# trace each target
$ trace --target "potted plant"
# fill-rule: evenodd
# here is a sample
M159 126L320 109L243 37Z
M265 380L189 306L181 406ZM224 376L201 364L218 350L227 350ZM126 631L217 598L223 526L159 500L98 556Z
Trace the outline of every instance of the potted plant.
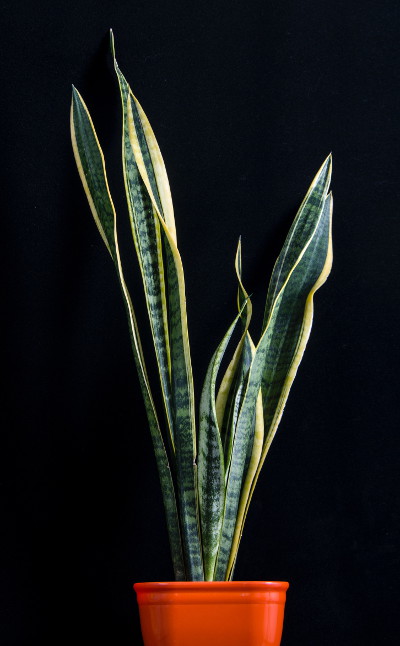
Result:
M332 262L331 224L332 198L329 188L331 173L331 155L322 165L303 200L272 273L267 296L261 337L256 344L248 332L253 306L242 282L241 245L239 240L235 263L238 286L238 312L210 360L200 398L197 428L187 320L184 275L177 240L171 194L164 163L152 129L145 114L116 62L113 37L111 32L111 47L121 96L123 119L122 154L124 180L134 245L139 263L159 375L148 374L140 338L139 327L125 280L119 250L116 214L108 185L104 157L88 110L78 91L73 87L71 114L72 143L78 169L95 222L117 270L128 319L132 347L156 459L167 523L175 582L135 584L140 609L142 632L146 646L200 644L224 646L273 644L279 646L281 636L287 582L232 582L232 578L244 524L257 479L280 421L285 404L310 333L313 314L313 295L328 277ZM219 376L221 363L235 330L240 335L223 376ZM163 404L159 411L152 393L155 378L160 382Z

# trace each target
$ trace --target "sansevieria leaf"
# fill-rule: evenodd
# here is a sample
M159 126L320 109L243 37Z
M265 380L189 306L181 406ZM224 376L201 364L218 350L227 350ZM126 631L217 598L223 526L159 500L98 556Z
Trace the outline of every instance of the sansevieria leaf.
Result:
M292 230L283 251L284 259L276 264L285 268L281 273L286 278L275 280L277 285L281 281L280 289L273 288L276 294L270 307L270 312L265 329L256 350L250 370L246 392L237 423L230 476L227 484L225 510L216 572L218 577L229 576L228 563L233 564L242 527L236 523L245 465L245 456L254 419L258 392L262 385L265 432L265 439L260 462L248 496L250 500L261 466L277 428L287 397L308 338L312 320L312 300L314 292L325 280L331 268L331 196L326 196L329 185L331 160L330 156L322 168L329 166L321 190L319 182L314 181L312 187L323 195L316 208L310 208L303 224L303 247L298 245L298 238L292 237ZM311 188L310 201L315 201ZM290 268L286 258L292 258Z
M233 572L237 556L237 551L243 530L244 521L246 516L247 506L248 501L254 480L256 476L262 454L264 435L264 419L261 388L259 390L256 402L254 425L252 431L252 436L250 436L244 470L245 474L240 497L235 528L234 538L227 569L226 579L232 580ZM253 361L256 349L253 342L249 336L251 356Z
M312 316L312 298L316 290L326 279L329 273L332 261L331 240L331 233L329 232L327 253L324 249L322 256L326 261L320 277L309 294L305 307L302 330L302 340L291 359L293 363L290 369L282 360L281 365L281 382L270 379L280 400L280 407L276 406L278 402L264 392L263 401L263 421L265 428L265 440L256 465L256 459L252 460L252 467L248 471L241 495L232 549L228 569L231 574L238 548L247 512L256 483L262 466L277 429L297 368L301 360L311 328ZM315 229L316 216L321 213L321 209L330 209L329 218L332 210L331 196L327 199L332 169L332 159L329 155L317 173L299 209L274 268L269 287L265 311L264 328L268 321L268 317L279 289L283 284ZM272 337L270 342L271 352L282 342L284 335ZM264 408L267 415L269 410L279 411L272 425L271 418L264 419ZM256 432L254 449L254 459L258 449L257 433ZM262 384L266 384L267 374L263 374ZM286 383L285 389L282 386L282 378ZM281 346L283 359L285 349ZM321 223L319 231L323 231ZM259 410L260 404L258 400L257 406Z
M241 313L240 311L219 345L212 358L207 371L200 400L198 475L200 515L204 563L205 579L209 581L213 581L215 562L218 550L224 507L225 475L224 460L224 454L217 417L215 395L217 375L226 349Z
M74 87L71 109L71 134L74 153L79 173L97 226L116 267L127 313L133 352L153 443L161 485L174 567L177 580L185 580L185 571L180 533L179 520L170 468L148 379L134 311L123 274L119 251L116 226L116 214L107 181L104 157L90 116L84 101Z
M243 286L241 278L241 239L239 239L235 260L235 268L238 281L238 295L237 302L243 325L242 335L224 375L219 388L216 403L216 409L218 424L224 449L226 475L229 469L232 445L238 415L244 391L246 379L251 362L250 338L248 332L252 314L252 305L251 300Z
M266 334L268 357L263 369L262 382L264 417L266 432L265 446L272 441L271 434L275 434L287 397L310 334L313 314L313 294L326 280L330 272L332 264L332 245L331 230L332 208L332 195L328 194L332 161L329 156L314 180L286 241L273 273L269 292L276 292L267 321L265 330ZM292 267L288 269L287 259L295 256ZM298 239L303 240L304 246L299 250ZM292 231L301 227L301 233ZM275 287L281 283L279 292Z
M139 170L137 159L140 149L137 143L136 131L132 115L130 89L124 77L115 63L120 88L123 111L123 131L122 148L124 176L132 233L143 281L144 290L153 338L171 443L173 446L174 438L174 426L171 389L171 371L169 337L165 285L165 275L159 219L154 209L153 203L147 187ZM154 191L157 191L154 179L153 184Z
M193 382L187 325L185 287L182 263L176 243L176 234L173 222L172 205L166 185L166 175L158 147L143 111L139 105L116 61L113 40L111 35L115 69L119 83L123 114L123 161L125 184L134 240L141 270L164 398L166 412L174 449L178 500L180 511L183 546L186 569L189 579L200 580L204 578L198 514L196 460L196 439Z
M332 171L332 157L329 155L314 178L297 213L278 258L275 264L269 285L265 308L263 330L267 324L270 313L275 299L297 259L312 234L315 217L319 215L324 204L330 184Z
M286 370L276 371L275 393L279 392L280 396L271 397L271 405L269 410L267 399L267 414L270 409L275 414L269 413L268 422L265 426L265 438L260 458L255 475L251 483L250 492L245 492L246 486L242 494L235 533L229 564L229 568L233 568L244 524L253 493L262 467L278 427L288 395L306 346L311 329L313 310L313 297L316 290L324 283L330 272L332 261L331 226L332 204L332 197L330 193L325 199L319 233L308 250L309 254L321 255L325 259L325 263L318 278L306 297L305 297L303 285L302 296L305 303L302 325L298 325L293 328L296 340L296 348L291 347L292 353L291 362L286 364ZM289 291L278 305L282 305L281 316L285 316L285 310L291 297ZM291 354L287 351L287 347L291 345L290 341L286 344L286 358Z
M251 429L244 469L245 475L240 498L235 529L234 544L228 565L226 578L232 579L237 553L235 549L236 528L240 528L240 535L238 532L238 542L239 544L244 521L247 501L250 493L251 487L257 471L262 451L264 436L264 419L261 388L259 390L256 403L254 423ZM236 265L236 270L238 281L238 307L241 306L244 300L248 296L242 281L242 269L241 244L239 244L237 252ZM254 343L248 331L246 333L247 358L246 365L246 376L248 379L248 373L256 351ZM244 392L241 398L241 404L243 401Z

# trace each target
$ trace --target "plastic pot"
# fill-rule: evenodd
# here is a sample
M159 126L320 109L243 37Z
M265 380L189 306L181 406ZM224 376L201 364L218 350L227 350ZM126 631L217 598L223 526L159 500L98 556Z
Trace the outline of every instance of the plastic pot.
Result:
M134 585L138 600L142 633L145 646L279 646L281 641L286 593L289 584L285 582L235 582L172 582L138 583Z

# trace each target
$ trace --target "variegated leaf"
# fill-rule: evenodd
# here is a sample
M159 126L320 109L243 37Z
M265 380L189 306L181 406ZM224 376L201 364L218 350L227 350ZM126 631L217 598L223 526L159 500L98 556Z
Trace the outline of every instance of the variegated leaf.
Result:
M248 336L248 330L252 314L252 306L251 301L242 283L241 274L241 241L239 237L235 260L235 268L238 281L238 289L237 304L243 323L243 330L241 338L221 382L216 401L216 408L218 424L224 449L226 474L229 468L230 457L237 417L242 399L246 379L251 361L251 354Z
M165 275L159 218L153 207L153 203L139 170L135 151L138 147L135 129L132 118L130 88L115 62L120 89L123 113L123 131L122 150L125 185L132 232L136 251L142 276L144 290L160 378L171 443L174 444L174 423L172 406L170 349L165 284Z
M196 460L196 441L193 384L187 324L184 276L180 255L176 245L176 233L172 223L166 191L159 191L160 184L165 178L157 155L157 166L153 165L154 151L159 149L142 111L115 60L115 50L113 45L114 63L120 87L123 111L123 156L125 183L135 243L141 268L168 419L173 439L183 546L187 575L190 580L200 580L204 578L198 516ZM152 226L161 233L156 241L151 232ZM163 258L165 258L166 267L164 272ZM146 219L146 227L141 225ZM167 376L169 370L169 382Z
M77 166L94 219L102 237L115 263L127 313L132 346L136 366L150 429L161 485L175 575L178 580L185 580L185 572L178 515L172 478L167 456L145 366L136 320L131 300L123 274L119 251L116 226L116 215L107 180L104 158L90 115L84 102L77 90L73 88L71 111L71 138Z
M270 281L267 296L264 315L263 332L267 324L272 306L280 290L297 259L312 234L312 224L314 221L314 217L320 213L326 198L331 179L332 167L332 158L330 154L322 165L313 180L297 213L274 267Z
M199 438L198 471L198 481L200 513L205 579L209 581L213 581L215 561L217 556L224 508L225 475L223 450L217 418L215 398L216 379L225 351L241 313L239 313L222 340L214 354L207 370L200 401Z
M220 548L216 569L216 577L229 576L228 563L234 563L236 556L232 550L233 538L237 521L239 498L243 483L246 453L255 413L258 394L261 384L263 393L264 419L266 434L262 454L246 505L247 509L265 456L274 435L309 334L312 317L312 297L317 288L325 281L331 267L331 195L322 200L319 208L309 209L304 228L309 233L303 238L304 246L300 249L296 238L290 233L291 239L283 252L285 257L281 265L284 269L280 273L286 277L273 301L265 330L257 347L250 371L247 388L238 420L233 450L232 461L226 492L226 501ZM294 262L288 269L286 261L290 256ZM298 250L292 254L291 243ZM326 196L327 186L322 194ZM313 182L314 187L319 185Z

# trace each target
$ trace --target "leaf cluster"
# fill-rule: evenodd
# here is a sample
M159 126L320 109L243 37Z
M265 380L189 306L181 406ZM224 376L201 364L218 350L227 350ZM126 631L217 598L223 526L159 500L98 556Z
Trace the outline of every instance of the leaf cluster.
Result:
M268 290L261 337L255 345L249 331L252 309L251 301L242 283L241 242L237 249L235 266L238 284L238 313L213 355L206 374L199 405L199 421L197 430L186 306L184 273L178 247L170 188L162 156L148 119L116 62L113 37L111 33L111 45L122 104L122 163L127 202L134 247L139 263L162 395L162 410L158 410L153 393L155 376L148 374L135 313L124 276L118 242L117 217L108 184L104 157L88 110L78 91L73 87L71 114L72 145L79 173L97 227L115 265L127 314L132 348L148 420L161 486L176 580L228 580L232 578L244 522L259 474L279 424L285 404L311 330L314 292L326 281L332 262L331 221L333 200L329 190L331 174L331 155L326 159L314 179L299 209L274 268ZM217 390L218 374L234 330L238 325L241 329L240 339Z

